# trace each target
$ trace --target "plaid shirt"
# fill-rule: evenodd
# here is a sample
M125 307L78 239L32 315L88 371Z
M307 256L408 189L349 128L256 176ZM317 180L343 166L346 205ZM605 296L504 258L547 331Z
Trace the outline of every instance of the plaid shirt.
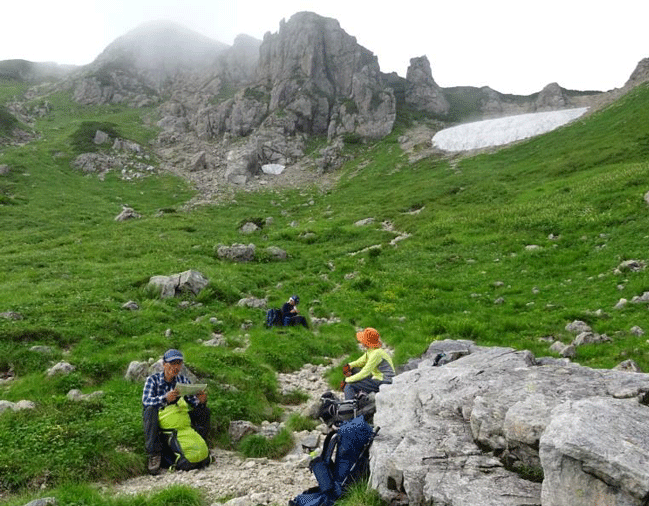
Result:
M166 394L175 388L177 383L182 383L189 384L192 382L186 377L179 374L170 383L165 380L164 376L164 372L155 373L148 377L145 383L143 392L142 401L144 407L151 406L157 406L162 409L167 406ZM195 407L200 403L195 395L188 395L184 397L188 403Z

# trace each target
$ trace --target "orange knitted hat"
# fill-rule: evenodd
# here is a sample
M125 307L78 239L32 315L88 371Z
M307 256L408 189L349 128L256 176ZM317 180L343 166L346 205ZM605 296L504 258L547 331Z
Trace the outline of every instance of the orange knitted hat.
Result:
M356 333L356 337L359 342L365 346L369 348L380 348L381 346L380 336L377 330L373 328L369 327L361 331Z

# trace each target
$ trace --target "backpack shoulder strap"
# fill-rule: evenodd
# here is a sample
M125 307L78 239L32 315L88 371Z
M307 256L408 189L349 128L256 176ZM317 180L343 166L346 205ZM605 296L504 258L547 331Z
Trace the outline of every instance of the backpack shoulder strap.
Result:
M332 458L335 449L340 438L340 436L337 431L332 431L327 434L323 443L323 449L321 454L323 458L326 462L330 462Z

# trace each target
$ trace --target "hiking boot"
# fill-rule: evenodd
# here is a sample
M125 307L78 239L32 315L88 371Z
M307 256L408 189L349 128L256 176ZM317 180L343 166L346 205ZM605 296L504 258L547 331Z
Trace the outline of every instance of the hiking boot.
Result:
M161 455L157 454L158 455L150 455L148 459L148 467L147 467L149 474L153 475L157 475L159 473L161 464Z

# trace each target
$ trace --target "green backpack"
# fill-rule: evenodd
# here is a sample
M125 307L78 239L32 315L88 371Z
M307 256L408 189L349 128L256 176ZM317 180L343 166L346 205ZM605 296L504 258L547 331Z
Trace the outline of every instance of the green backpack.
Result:
M171 455L166 457L170 468L182 470L189 470L207 466L210 461L209 450L204 439L192 428L188 411L189 407L184 398L180 398L177 403L169 405L159 411L159 425L166 443L171 451Z

